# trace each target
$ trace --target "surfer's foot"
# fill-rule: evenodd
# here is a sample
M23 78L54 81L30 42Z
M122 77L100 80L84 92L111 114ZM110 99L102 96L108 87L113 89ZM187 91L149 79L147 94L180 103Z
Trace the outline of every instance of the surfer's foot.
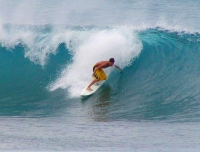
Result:
M88 87L87 90L90 91L94 91L92 89Z

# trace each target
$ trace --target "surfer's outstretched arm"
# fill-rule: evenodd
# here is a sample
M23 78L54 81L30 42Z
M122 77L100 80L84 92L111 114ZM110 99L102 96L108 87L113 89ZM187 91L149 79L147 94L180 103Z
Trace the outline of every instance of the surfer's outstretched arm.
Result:
M119 66L115 65L113 65L121 71L122 70Z

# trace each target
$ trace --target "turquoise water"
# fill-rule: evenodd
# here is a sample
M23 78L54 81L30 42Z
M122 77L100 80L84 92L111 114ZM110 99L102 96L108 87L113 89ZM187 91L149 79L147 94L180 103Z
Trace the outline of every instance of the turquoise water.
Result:
M16 2L8 1L1 1L0 18L0 123L0 150L5 151L124 151L153 152L157 151L172 152L180 151L185 152L198 151L200 147L200 133L199 129L200 121L200 107L199 103L200 95L199 79L200 73L200 52L199 9L200 3L196 1L139 1L89 1L80 2L76 1L62 1L58 2L50 1L40 1L28 2L21 0ZM113 67L105 70L109 78L94 95L84 98L80 97L81 90L90 83L93 65L100 60L106 60L112 57L116 58L116 64L122 68L122 73Z

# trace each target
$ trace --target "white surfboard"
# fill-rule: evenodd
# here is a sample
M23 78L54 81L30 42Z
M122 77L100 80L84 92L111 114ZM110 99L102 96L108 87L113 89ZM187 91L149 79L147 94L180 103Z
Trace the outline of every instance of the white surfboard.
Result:
M80 95L83 96L88 96L93 94L103 83L104 82L100 82L93 84L91 87L92 91L87 90L87 87L89 86L87 86L82 90Z

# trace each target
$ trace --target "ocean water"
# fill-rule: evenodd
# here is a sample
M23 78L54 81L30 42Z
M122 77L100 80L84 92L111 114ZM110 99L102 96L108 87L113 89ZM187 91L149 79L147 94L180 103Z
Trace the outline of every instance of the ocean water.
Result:
M29 1L21 0L14 1L10 0L5 1L0 0L0 137L0 151L107 151L148 152L198 152L200 148L200 25L200 2L195 0L188 1L184 0L173 1L169 0L93 0L75 1L63 0L58 1L48 0L34 0ZM80 96L81 90L90 83L93 65L98 61L107 60L113 56L116 64L122 68L121 72L113 67L105 69L108 78L100 88L91 96L84 98Z

